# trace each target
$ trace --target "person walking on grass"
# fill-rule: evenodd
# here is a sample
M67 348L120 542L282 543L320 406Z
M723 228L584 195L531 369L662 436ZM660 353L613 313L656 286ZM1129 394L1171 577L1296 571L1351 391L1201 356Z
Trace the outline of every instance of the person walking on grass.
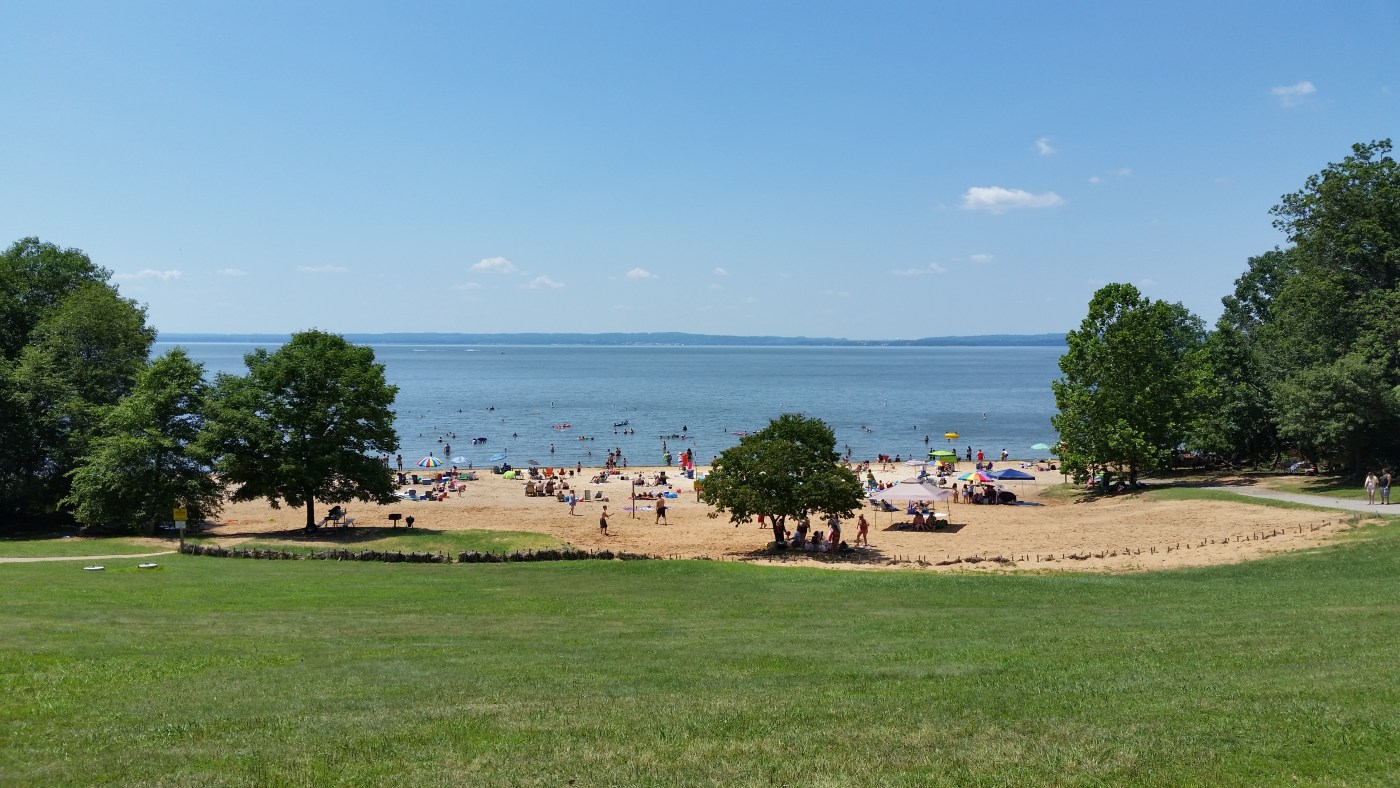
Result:
M609 536L608 529L608 519L610 516L606 503L602 508L599 518L599 529L603 536Z
M1389 505L1390 501L1390 492L1392 477L1389 468L1384 468L1379 479L1379 486L1381 501L1382 505Z
M664 521L668 526L669 524L666 517L667 508L666 499L663 494L658 500L656 508L656 518L655 522L658 524Z
M1368 504L1373 505L1375 504L1376 491L1379 483L1376 475L1372 472L1368 472L1364 484L1368 499Z

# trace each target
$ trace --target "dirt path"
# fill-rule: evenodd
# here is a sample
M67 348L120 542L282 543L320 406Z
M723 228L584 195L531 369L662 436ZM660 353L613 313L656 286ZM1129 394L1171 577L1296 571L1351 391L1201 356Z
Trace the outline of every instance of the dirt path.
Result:
M58 556L36 557L18 557L0 558L0 564L11 563L22 563L60 561L85 561L131 559L149 558L158 556L174 554L178 552L173 550L141 554L96 555L90 556Z

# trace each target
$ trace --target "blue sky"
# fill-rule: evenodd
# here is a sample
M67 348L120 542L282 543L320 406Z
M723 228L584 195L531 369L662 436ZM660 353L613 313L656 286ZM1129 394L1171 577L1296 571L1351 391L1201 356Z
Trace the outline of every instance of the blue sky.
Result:
M1248 257L1284 243L1267 210L1355 143L1400 135L1400 4L1386 2L1130 3L703 3L8 3L0 7L0 97L9 117L0 127L0 242L31 235L89 252L164 332L409 331L650 331L895 338L953 334L1062 332L1079 324L1094 288L1121 280L1213 319Z

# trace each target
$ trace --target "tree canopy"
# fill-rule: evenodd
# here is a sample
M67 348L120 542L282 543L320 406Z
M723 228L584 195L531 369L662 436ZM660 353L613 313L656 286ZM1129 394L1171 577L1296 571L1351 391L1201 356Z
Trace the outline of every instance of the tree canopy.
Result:
M862 504L864 497L863 487L854 473L839 462L835 434L829 426L820 420L795 414L784 414L759 431L742 438L739 444L721 452L704 482L700 498L728 516L735 525L751 522L758 514L769 518L776 539L780 539L786 520L817 512L849 518Z
M107 410L128 394L147 359L155 334L145 323L145 310L119 295L108 282L109 272L93 264L83 252L26 237L0 253L0 447L0 523L59 512L68 493L69 474L87 451Z
M176 348L154 360L138 377L133 391L107 414L89 452L74 471L70 503L79 522L134 530L170 521L173 507L188 508L194 517L206 517L218 511L223 497L221 488L195 450L195 442L203 428L209 385L204 381L202 365L192 361L183 349Z
M1068 350L1059 361L1064 378L1052 384L1059 413L1051 420L1063 440L1062 459L1071 471L1111 465L1125 468L1134 483L1139 472L1161 467L1184 434L1188 409L1186 394L1190 386L1185 362L1203 341L1203 326L1183 306L1146 298L1130 284L1110 284L1095 293L1081 327L1067 336Z
M246 376L218 375L210 405L208 422L199 446L213 461L220 479L232 487L231 498L236 501L266 498L275 508L282 503L306 509L306 526L315 525L315 502L342 503L355 500L389 503L396 500L391 476L378 455L398 450L392 406L398 389L385 381L383 365L375 362L372 348L353 345L337 335L314 330L294 334L286 345L273 352L260 349L245 356Z

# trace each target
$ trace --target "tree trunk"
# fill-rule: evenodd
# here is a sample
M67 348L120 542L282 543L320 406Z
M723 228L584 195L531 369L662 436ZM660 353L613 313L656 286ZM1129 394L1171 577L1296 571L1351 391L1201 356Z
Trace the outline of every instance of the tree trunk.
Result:
M784 541L785 523L785 518L777 517L770 517L775 542L780 542Z
M315 504L313 496L307 495L306 498L307 502L306 511L306 530L311 532L315 527Z

